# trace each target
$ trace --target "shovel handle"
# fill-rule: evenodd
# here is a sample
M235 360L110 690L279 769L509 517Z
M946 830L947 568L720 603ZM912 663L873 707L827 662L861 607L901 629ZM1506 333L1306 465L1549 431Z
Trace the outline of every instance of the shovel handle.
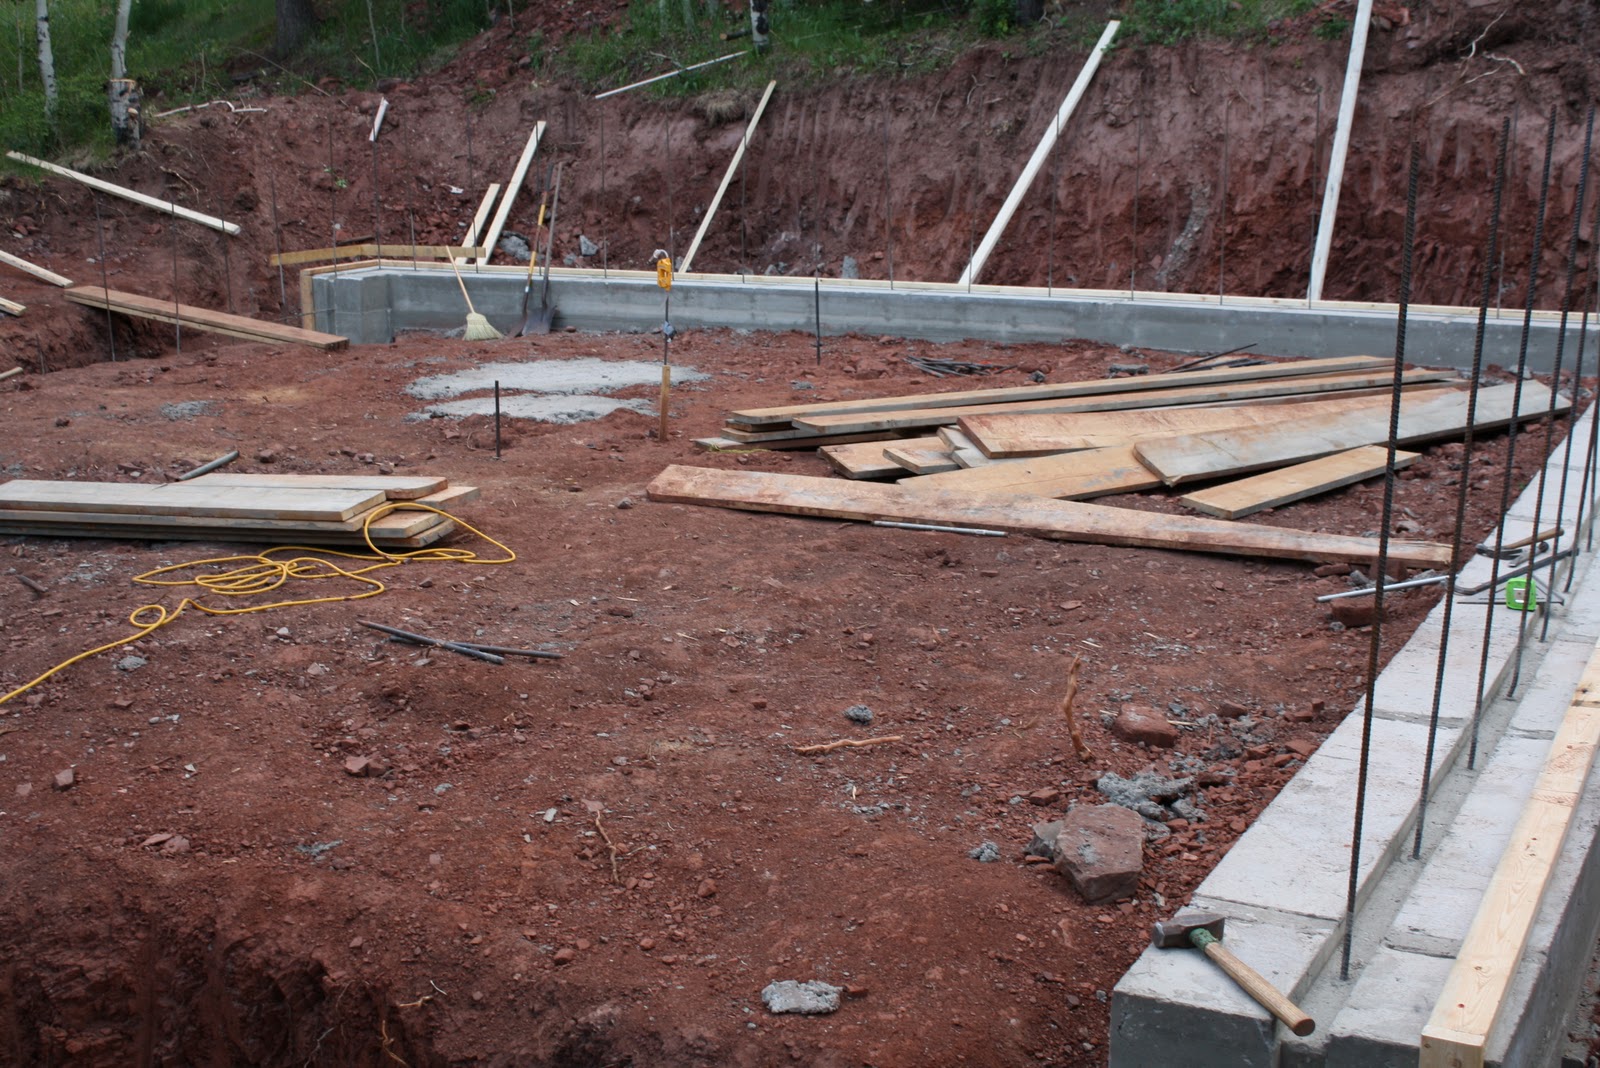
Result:
M1316 1029L1314 1020L1254 969L1244 962L1207 931L1197 930L1191 933L1191 940L1232 979L1295 1034L1302 1037L1309 1035Z

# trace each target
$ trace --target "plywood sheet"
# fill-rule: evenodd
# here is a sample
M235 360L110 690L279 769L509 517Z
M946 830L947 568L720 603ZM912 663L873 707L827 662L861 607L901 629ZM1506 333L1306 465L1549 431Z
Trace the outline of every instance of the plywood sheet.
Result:
M1369 445L1201 490L1181 497L1180 502L1193 509L1218 518L1231 520L1304 499L1383 474L1388 469L1387 446ZM1395 461L1396 470L1409 466L1420 457L1417 453L1397 451Z

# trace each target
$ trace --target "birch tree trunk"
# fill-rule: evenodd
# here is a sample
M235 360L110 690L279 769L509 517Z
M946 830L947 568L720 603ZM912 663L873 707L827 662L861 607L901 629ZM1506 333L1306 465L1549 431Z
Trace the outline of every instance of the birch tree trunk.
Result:
M36 0L36 28L41 78L45 95L46 113L52 132L56 130L58 95L50 36L48 0Z
M111 123L116 143L120 146L127 146L136 151L140 148L142 127L139 111L141 96L137 82L126 77L126 49L129 16L132 0L118 0L114 32L111 44L111 75L108 85L108 99Z

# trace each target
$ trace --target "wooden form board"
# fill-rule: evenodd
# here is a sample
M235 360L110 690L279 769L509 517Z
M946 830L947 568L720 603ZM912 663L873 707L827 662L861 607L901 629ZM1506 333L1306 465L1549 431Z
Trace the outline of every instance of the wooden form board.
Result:
M536 124L526 143L488 230L480 243L486 251L474 261L480 265L488 264L496 248L499 238L521 189L546 125L545 120L540 120Z
M21 316L26 309L26 305L3 298L0 298L0 311L3 311L14 316Z
M750 138L759 122L776 85L775 80L769 82L743 134L736 150L689 246L678 267L679 272L689 273L694 258L708 230L723 197L746 151Z
M885 453L886 442L879 440L827 446L817 450L839 473L850 479L904 478L906 469L887 457ZM937 437L901 439L898 444L904 447L932 448L942 444Z
M1161 486L1161 480L1138 461L1130 444L1044 457L997 461L975 468L902 480L899 485L918 491L996 495L1031 495L1056 499L1083 500L1112 494L1145 490Z
M81 305L164 322L178 322L189 328L257 341L307 345L324 350L338 350L348 346L348 338L227 313L90 286L80 286L64 291L67 300Z
M1389 362L1368 355L1288 362L1258 366L1101 379L1073 382L863 399L851 401L820 402L728 412L726 419L729 424L750 429L790 425L794 420L817 416L993 404L1210 385L1286 377L1301 377L1349 372L1373 372L1389 366Z
M1289 397L1279 404L1250 403L1082 413L1001 413L963 417L959 425L986 455L996 458L1039 456L1066 451L1122 445L1148 439L1238 427L1268 425L1303 419L1323 421L1377 405L1388 411L1390 389L1359 390L1361 397L1346 397L1345 391L1312 399ZM1456 389L1446 384L1420 383L1410 389L1412 393Z
M885 457L913 475L930 475L961 470L942 441L932 446L908 446L904 444L886 445L882 450Z
M201 486L197 481L160 485L124 483L45 481L19 479L0 484L0 508L8 509L141 515L181 515L232 518L341 522L384 502L382 490L275 490L268 492L250 488Z
M439 260L455 257L470 257L484 254L486 250L480 246L399 245L391 244L365 243L326 248L293 251L273 255L269 259L269 266L292 266L355 259L397 257L416 259Z
M1283 425L1225 430L1139 442L1135 447L1140 459L1170 485L1281 466L1388 440L1388 410L1352 414L1323 425L1304 421ZM1468 394L1452 392L1443 396L1402 397L1398 442L1405 445L1461 434L1466 428ZM1482 431L1507 426L1512 420L1512 403L1516 386L1511 384L1480 389L1474 426ZM1535 381L1523 384L1518 419L1538 418L1550 410L1550 389ZM1562 396L1554 408L1558 414L1571 407Z
M297 536L302 533L359 535L363 527L365 512L343 521L319 521L249 517L227 517L220 514L177 514L148 512L22 509L0 508L0 522L14 525L95 527L112 526L122 529L145 529L160 531L178 528L194 528L272 533L278 536ZM431 512L411 510L397 510L374 520L369 526L375 538L411 537L441 522L441 517Z
M0 534L19 536L97 538L124 540L184 540L263 543L282 545L298 544L358 549L366 543L359 532L330 533L302 528L287 532L259 531L249 529L189 527L155 528L140 526L25 524L0 522ZM379 548L389 551L420 549L432 545L457 530L454 520L446 520L409 537L388 539L374 536L373 541Z
M502 187L497 183L492 183L487 190L465 236L465 245L476 245ZM456 265L463 265L469 262L468 256L454 259Z
M14 255L0 251L0 264L8 265L49 283L65 288L74 285L71 280Z
M874 413L810 416L794 420L796 426L817 433L861 433L886 430L908 430L954 424L967 415L1027 412L1087 412L1205 404L1261 398L1336 392L1348 389L1368 388L1390 382L1392 375L1386 372L1339 374L1179 388L1143 393L1103 395L957 407L906 410ZM1443 381L1455 377L1455 372L1412 371L1404 373L1406 383Z
M945 444L958 466L962 468L970 468L984 465L991 461L964 432L953 427L939 427L938 436Z
M646 488L650 500L862 521L886 520L995 529L1063 541L1146 547L1323 562L1375 563L1377 540L1308 532L1033 497L989 497L913 490L897 486L819 477L743 471L726 471L671 465ZM1441 568L1451 563L1451 548L1442 544L1396 541L1390 543L1390 560L1400 567Z
M220 487L241 487L272 491L284 489L338 489L382 491L388 500L408 500L426 497L445 488L448 480L441 477L421 476L271 474L234 473L218 471L187 480L189 485Z
M1383 474L1388 468L1386 446L1369 445L1201 490L1181 497L1180 502L1197 511L1222 519L1231 520L1304 499ZM1420 457L1417 453L1396 451L1395 470L1408 467Z
M7 151L7 157L18 162L22 162L57 175L68 178L105 193L221 231L232 236L241 233L240 225L177 206L173 202L161 200L109 182L14 151Z
M1484 1056L1540 906L1550 874L1560 854L1600 742L1600 650L1595 649L1552 743L1544 766L1488 886L1420 1040L1419 1068L1478 1068L1484 1064Z

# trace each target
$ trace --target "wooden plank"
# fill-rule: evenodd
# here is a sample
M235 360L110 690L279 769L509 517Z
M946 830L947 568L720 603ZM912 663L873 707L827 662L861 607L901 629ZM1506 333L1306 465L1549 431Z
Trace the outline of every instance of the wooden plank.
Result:
M265 490L298 489L337 489L382 491L389 500L410 500L436 493L447 486L447 478L433 476L365 475L255 474L218 471L190 479L188 484L222 487L247 487Z
M479 266L488 264L493 255L502 231L520 191L546 125L545 121L540 120L536 124L526 143L488 230L481 242L473 242L483 245L486 251L474 260Z
M952 457L960 468L971 468L981 466L991 462L991 458L983 453L967 435L957 428L947 426L938 428L938 436L949 449Z
M290 266L386 256L424 260L440 260L455 257L469 257L483 255L486 251L482 246L400 245L368 243L325 248L292 251L269 256L269 266Z
M1139 458L1169 485L1248 472L1293 463L1388 440L1389 412L1385 410L1355 413L1326 424L1305 422L1217 431L1141 442L1135 445ZM1411 444L1457 435L1465 430L1468 394L1453 393L1402 398L1398 443ZM1480 389L1475 426L1482 431L1510 424L1515 383ZM1541 417L1550 409L1550 391L1539 382L1523 383L1519 420ZM1555 409L1559 414L1571 406L1561 397Z
M727 414L727 423L748 429L790 425L794 419L816 416L993 404L1210 385L1288 377L1316 376L1348 372L1372 372L1388 366L1392 362L1369 356L1353 356L1184 373L1170 373L1023 386L825 402L732 411Z
M995 495L1032 495L1049 498L1079 500L1119 493L1146 490L1160 486L1162 480L1138 461L1130 444L1045 457L997 461L976 468L903 480L899 485L918 491Z
M1595 649L1551 745L1547 759L1486 890L1420 1040L1419 1068L1475 1068L1484 1064L1484 1051L1500 1018L1506 994L1520 962L1548 882L1583 794L1600 738L1600 650Z
M887 430L912 430L952 424L969 415L1008 412L1085 412L1203 404L1259 398L1335 392L1347 389L1367 388L1391 381L1390 371L1373 373L1342 374L1168 389L1145 393L1129 393L994 404L857 414L809 416L793 420L796 427L818 433L864 433ZM1455 377L1455 372L1406 371L1405 382L1440 381Z
M0 522L0 534L42 537L60 537L166 541L173 540L262 543L278 546L295 545L359 548L364 542L359 532L287 531L183 527L163 528L39 524L35 525ZM373 539L379 548L387 550L415 549L428 547L454 532L457 526L453 520L446 520L411 537L388 540Z
M454 510L461 505L478 500L481 495L479 487L463 485L449 487L416 499L415 503L429 506L454 515Z
M65 288L74 285L71 280L21 258L0 250L0 263L8 265L49 283Z
M240 225L177 206L173 202L161 200L109 182L14 151L8 151L6 157L75 181L102 192L221 231L233 236L241 232Z
M883 452L885 458L915 475L925 476L945 472L960 471L959 467L944 444L936 441L935 445L911 446L900 444L884 447Z
M0 310L14 316L21 316L26 309L26 305L3 298L0 298Z
M209 530L261 531L280 536L297 536L301 534L360 534L368 509L345 521L322 521L244 517L232 518L214 515L196 514L191 515L138 512L0 508L0 521L16 525L92 527L111 526L121 529L152 529L195 528ZM411 537L442 521L440 516L425 511L398 510L374 520L375 537Z
M1376 405L1386 412L1392 390L1382 387L1327 394L1315 397L1257 398L1245 403L1081 413L1052 413L1004 412L964 417L959 425L986 455L995 458L1037 456L1083 449L1129 444L1142 440L1238 427L1276 424L1295 419L1328 419ZM1406 387L1409 393L1452 391L1453 385L1428 382Z
M218 333L258 341L307 345L324 350L338 350L348 346L348 338L198 307L157 300L139 295L107 290L94 286L80 286L64 291L67 300L84 306L110 310L123 314L165 322L178 322L195 330Z
M905 476L907 470L885 456L885 442L875 440L866 442L825 446L817 451L840 473L849 479L869 479L900 478ZM935 438L903 438L901 444L926 446L939 440Z
M325 521L344 521L384 501L383 491L353 490L276 490L269 492L235 487L213 488L197 485L198 481L160 485L125 483L51 481L17 479L0 485L0 508L33 510L122 513L142 515L179 515L230 518Z
M465 236L465 245L478 245L478 240L502 187L496 182L489 186ZM457 265L464 265L469 262L469 258L463 257L454 260Z
M678 268L681 273L689 273L694 258L706 234L723 197L745 153L751 137L776 86L776 80L771 80L768 84L751 118L718 188Z
M1193 509L1218 518L1231 520L1304 499L1383 474L1388 467L1386 446L1369 445L1201 490L1181 497L1180 502ZM1395 463L1396 470L1409 466L1420 457L1417 453L1397 451Z
M864 442L892 442L917 435L912 431L874 431L862 433L821 434L805 430L789 430L758 432L745 432L724 427L723 438L747 446L757 446L769 449L808 449L831 445Z
M881 519L995 529L1065 541L1327 562L1374 563L1378 550L1376 539L1332 535L1032 497L984 497L830 478L743 471L724 471L671 465L646 488L650 500L862 521ZM1440 568L1451 563L1451 548L1442 544L1396 541L1390 543L1390 558L1399 567Z

